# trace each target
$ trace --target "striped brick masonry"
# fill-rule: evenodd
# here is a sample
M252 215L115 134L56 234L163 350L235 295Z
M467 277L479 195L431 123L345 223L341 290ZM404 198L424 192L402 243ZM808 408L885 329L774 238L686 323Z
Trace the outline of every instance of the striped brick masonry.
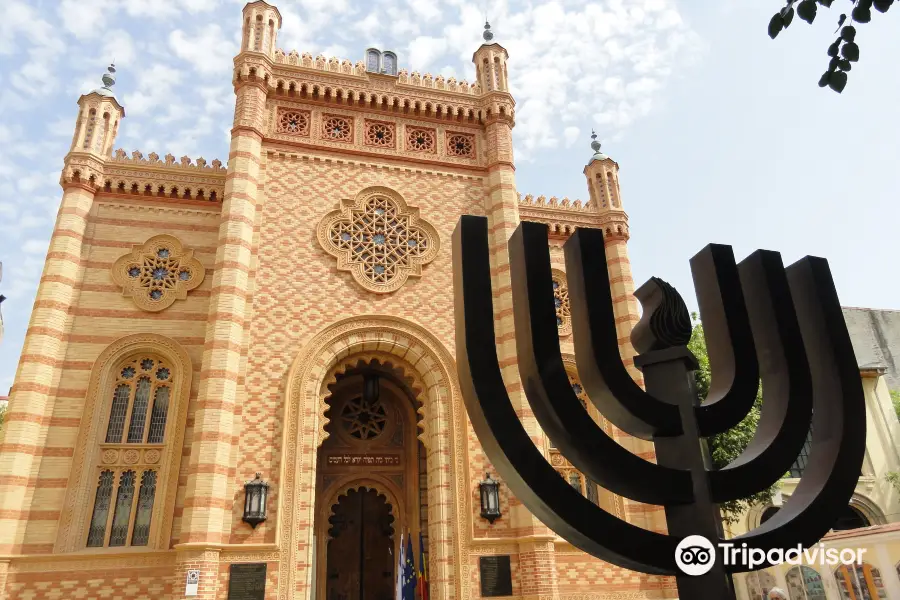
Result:
M35 488L29 483L38 476L46 445L56 445L46 438L55 401L54 392L66 355L68 334L73 323L72 309L77 305L84 268L83 244L97 185L102 174L102 157L112 145L118 122L124 115L124 110L114 98L103 96L96 91L79 98L79 119L60 183L64 191L44 266L6 415L5 433L0 448L0 554L40 550L24 546L25 525L40 520L40 511L28 519ZM52 513L44 513L49 525L56 520Z
M497 478L467 418L455 377L451 237L462 213L489 217L498 353L505 383L526 431L542 451L549 446L524 394L517 364L507 241L523 219L549 224L554 273L565 281L562 245L577 227L607 228L607 253L623 358L638 382L628 335L638 316L627 253L627 219L619 200L617 164L605 157L586 168L591 203L518 195L511 134L515 115L506 69L507 52L488 35L474 55L476 83L405 71L387 75L369 64L275 49L282 18L274 6L259 0L246 5L241 16L241 49L234 67L235 110L227 170L219 161L111 150L124 111L107 86L83 97L62 176L63 196L12 394L0 458L0 600L98 599L182 600L188 571L200 570L199 599L225 600L231 563L266 563L266 600L323 600L329 513L340 491L368 484L394 489L392 515L425 529L432 599L476 600L480 597L479 556L510 555L514 600L653 600L675 596L670 580L622 570L577 551L538 521L501 481L501 517L492 523L481 517L478 486L487 471ZM401 442L424 443L426 460L402 471L316 471L339 420L328 411L337 377L360 363L389 370L407 386L417 416ZM425 239L436 250L420 272L382 293L350 273L321 244L327 213L373 194L396 200L404 217L415 214L431 226ZM104 443L122 365L145 352L171 363L172 385L164 441L153 448ZM159 467L148 545L87 546L102 470ZM166 307L124 295L125 257L162 235L196 259L189 267L205 276ZM258 472L271 484L267 520L253 529L242 520L245 481ZM661 528L662 512L601 491L600 506L639 525ZM571 332L560 331L561 350L573 381L577 380ZM629 450L653 460L652 445L613 431ZM371 144L370 122L390 130L393 144ZM325 127L331 117L343 120L340 137ZM548 459L559 469L565 458L548 450ZM104 492L115 507L119 489Z

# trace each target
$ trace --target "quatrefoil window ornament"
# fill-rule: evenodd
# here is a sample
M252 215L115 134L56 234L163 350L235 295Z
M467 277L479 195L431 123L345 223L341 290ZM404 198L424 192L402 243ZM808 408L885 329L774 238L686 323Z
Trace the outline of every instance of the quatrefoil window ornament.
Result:
M393 292L405 283L409 276L421 277L422 266L432 261L439 251L439 236L433 227L419 217L418 209L409 207L398 194L386 188L377 187L365 190L354 200L343 200L340 209L328 213L320 223L317 234L320 244L328 253L337 258L339 271L349 271L360 285L373 292L382 293Z
M134 245L132 252L118 259L112 269L112 277L116 284L122 287L123 295L131 298L139 308L152 312L157 312L169 307L177 300L182 300L187 297L187 293L200 285L205 277L205 270L200 261L193 257L193 250L185 249L178 239L169 235L159 235L151 238L142 245Z

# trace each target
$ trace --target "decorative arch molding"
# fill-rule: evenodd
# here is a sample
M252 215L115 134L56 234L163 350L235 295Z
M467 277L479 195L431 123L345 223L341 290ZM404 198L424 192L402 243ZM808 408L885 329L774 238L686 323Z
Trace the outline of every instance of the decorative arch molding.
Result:
M453 357L436 337L423 327L398 317L379 315L369 315L346 318L331 324L312 338L294 360L287 377L283 437L284 459L280 467L279 542L284 559L279 566L279 600L291 600L299 587L306 590L311 574L309 557L298 555L300 547L312 548L314 528L299 526L314 516L316 464L319 438L324 428L324 415L321 410L327 393L327 377L338 370L343 361L368 352L402 359L405 374L415 373L422 384L422 413L425 417L424 443L428 449L429 495L441 495L428 501L437 513L429 522L429 537L437 542L431 549L433 579L449 583L434 588L434 600L467 600L471 593L468 583L471 571L467 542L472 534L464 526L469 514L466 421Z
M112 384L115 380L114 368L122 361L142 353L157 353L175 367L172 388L174 392L170 405L166 449L159 462L160 466L156 498L152 512L150 541L146 549L169 549L178 479L184 436L184 429L190 397L193 368L189 354L178 342L166 336L150 333L140 333L123 337L112 343L100 354L93 365L73 459L71 475L59 523L54 553L72 552L82 549L86 541L95 482L91 474L95 466L93 460L103 429L103 419L112 396Z
M858 492L854 492L849 504L853 508L859 511L866 520L868 520L871 526L880 525L884 525L888 522L881 508L870 498Z
M417 370L409 362L398 356L389 352L376 350L357 353L339 360L328 372L324 380L321 398L318 408L319 419L321 424L316 445L319 448L329 436L326 427L330 421L324 414L328 409L327 399L330 395L329 387L337 382L337 378L351 370L359 367L361 362L364 366L379 366L387 373L391 375L407 387L414 401L414 409L417 415L416 425L418 432L417 438L427 447L429 446L427 419L427 411L424 398L426 387Z
M320 497L320 506L316 506L317 523L327 524L329 519L334 515L333 509L342 496L346 496L350 491L372 489L385 498L395 520L394 525L395 532L406 525L401 522L406 509L402 492L396 485L387 478L377 474L370 474L362 478L357 474L350 473L331 483L322 493ZM322 539L318 542L322 545Z
M862 494L854 492L849 503L850 507L858 511L869 522L871 526L880 525L884 525L888 522L883 511L873 500ZM765 511L770 508L779 508L770 503L764 504L757 504L753 506L747 511L746 522L748 530L756 528L760 526L762 517ZM783 495L783 501L785 502L789 499L789 495Z

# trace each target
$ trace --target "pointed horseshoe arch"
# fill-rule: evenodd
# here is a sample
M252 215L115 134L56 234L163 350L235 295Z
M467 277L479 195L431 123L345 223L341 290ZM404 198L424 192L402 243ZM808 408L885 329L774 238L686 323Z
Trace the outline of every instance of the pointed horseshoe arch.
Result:
M287 377L283 438L284 457L280 467L279 536L282 558L279 568L279 600L292 600L300 593L307 597L311 580L310 555L300 553L300 547L312 549L313 527L301 527L301 523L309 523L315 518L315 486L317 451L324 435L326 399L329 394L328 385L340 371L347 369L347 360L378 358L382 363L390 362L413 380L419 390L417 411L421 417L419 437L428 450L428 472L436 474L428 479L430 504L440 511L452 510L454 514L437 514L429 520L429 538L435 541L430 549L432 581L442 581L431 590L434 600L464 599L468 597L465 574L462 523L466 522L469 506L464 498L468 497L466 455L466 418L460 394L455 361L440 341L423 327L397 317L373 315L348 318L334 323L312 338L294 360Z

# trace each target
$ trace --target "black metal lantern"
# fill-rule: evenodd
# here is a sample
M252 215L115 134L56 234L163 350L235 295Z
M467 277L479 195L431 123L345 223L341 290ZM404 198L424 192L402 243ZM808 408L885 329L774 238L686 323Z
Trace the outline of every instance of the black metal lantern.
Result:
M260 473L256 473L255 479L245 483L245 503L243 517L243 521L248 523L255 529L256 526L266 520L267 497L269 488L269 484L261 479Z
M486 479L480 482L481 516L486 519L492 524L497 519L501 516L500 508L499 487L499 482L495 480L491 479L490 473L486 473Z

